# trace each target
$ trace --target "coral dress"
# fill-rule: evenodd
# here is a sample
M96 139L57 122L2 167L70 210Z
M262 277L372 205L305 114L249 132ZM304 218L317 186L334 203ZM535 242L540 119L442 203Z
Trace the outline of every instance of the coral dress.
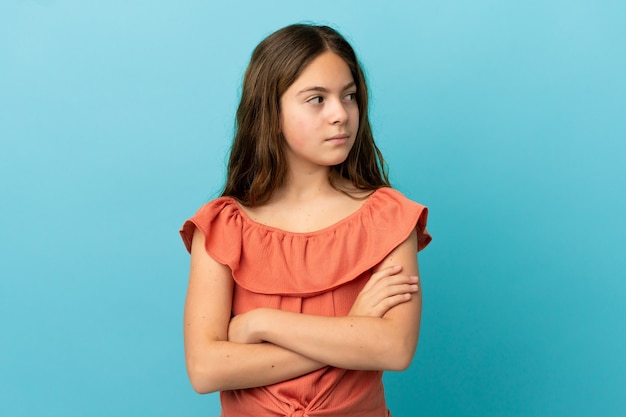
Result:
M418 250L422 249L432 240L426 229L427 211L425 207L407 199L399 192L390 188L382 188L375 191L356 212L334 224L318 231L303 233L294 233L263 225L250 219L232 197L222 197L208 203L183 225L180 235L189 251L195 227L204 233L207 253L217 261L229 267L235 280L231 313L237 315L259 307L271 308L314 315L335 316L346 316L357 296L372 274L372 269L416 229L418 238ZM381 417L388 416L382 381L382 371L359 371L327 367L300 377L264 387L221 392L222 417L252 416L257 417L295 417L348 416Z

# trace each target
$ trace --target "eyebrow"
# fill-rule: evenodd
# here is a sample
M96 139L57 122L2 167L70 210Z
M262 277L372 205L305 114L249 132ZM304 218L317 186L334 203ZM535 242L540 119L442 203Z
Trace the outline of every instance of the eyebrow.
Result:
M319 86L311 86L313 87L308 87L298 92L297 95L300 95L306 93L315 92L328 93L329 91L327 88ZM344 91L353 87L357 84L353 81L344 86L341 91Z

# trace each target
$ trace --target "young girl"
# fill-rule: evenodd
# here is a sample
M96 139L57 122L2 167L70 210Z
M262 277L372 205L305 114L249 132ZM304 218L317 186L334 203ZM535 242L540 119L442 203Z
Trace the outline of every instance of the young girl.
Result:
M340 34L326 26L292 25L273 33L256 47L245 75L225 188L221 197L204 205L181 229L182 239L192 255L184 321L185 353L189 377L196 392L221 391L222 416L353 416L388 417L382 383L383 370L403 370L409 366L417 346L421 309L416 253L432 239L426 230L427 209L390 188L381 153L375 145L368 119L368 95L364 75L352 48Z

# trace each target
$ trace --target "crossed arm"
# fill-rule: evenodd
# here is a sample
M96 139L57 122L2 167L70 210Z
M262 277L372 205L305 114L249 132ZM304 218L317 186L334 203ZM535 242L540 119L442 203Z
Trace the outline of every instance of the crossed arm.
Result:
M414 232L376 267L374 273L357 298L348 316L342 317L323 317L262 308L231 318L233 282L230 270L210 257L204 249L204 236L197 229L193 237L189 283L185 308L184 327L185 353L189 378L195 390L201 393L268 385L300 376L328 365L349 369L378 370L399 370L407 368L416 349L421 312L421 292L417 290L418 270L416 252L417 239Z

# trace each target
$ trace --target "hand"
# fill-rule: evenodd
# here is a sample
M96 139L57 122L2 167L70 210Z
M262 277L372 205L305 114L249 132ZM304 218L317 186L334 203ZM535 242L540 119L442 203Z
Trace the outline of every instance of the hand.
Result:
M260 343L264 341L254 335L254 328L253 324L255 317L259 314L259 309L255 309L231 318L228 330L228 341L244 344Z
M392 308L399 304L409 301L412 294L418 291L418 277L398 274L402 270L402 266L393 266L381 270L372 275L370 279L358 295L348 315L351 316L367 316L380 318Z

